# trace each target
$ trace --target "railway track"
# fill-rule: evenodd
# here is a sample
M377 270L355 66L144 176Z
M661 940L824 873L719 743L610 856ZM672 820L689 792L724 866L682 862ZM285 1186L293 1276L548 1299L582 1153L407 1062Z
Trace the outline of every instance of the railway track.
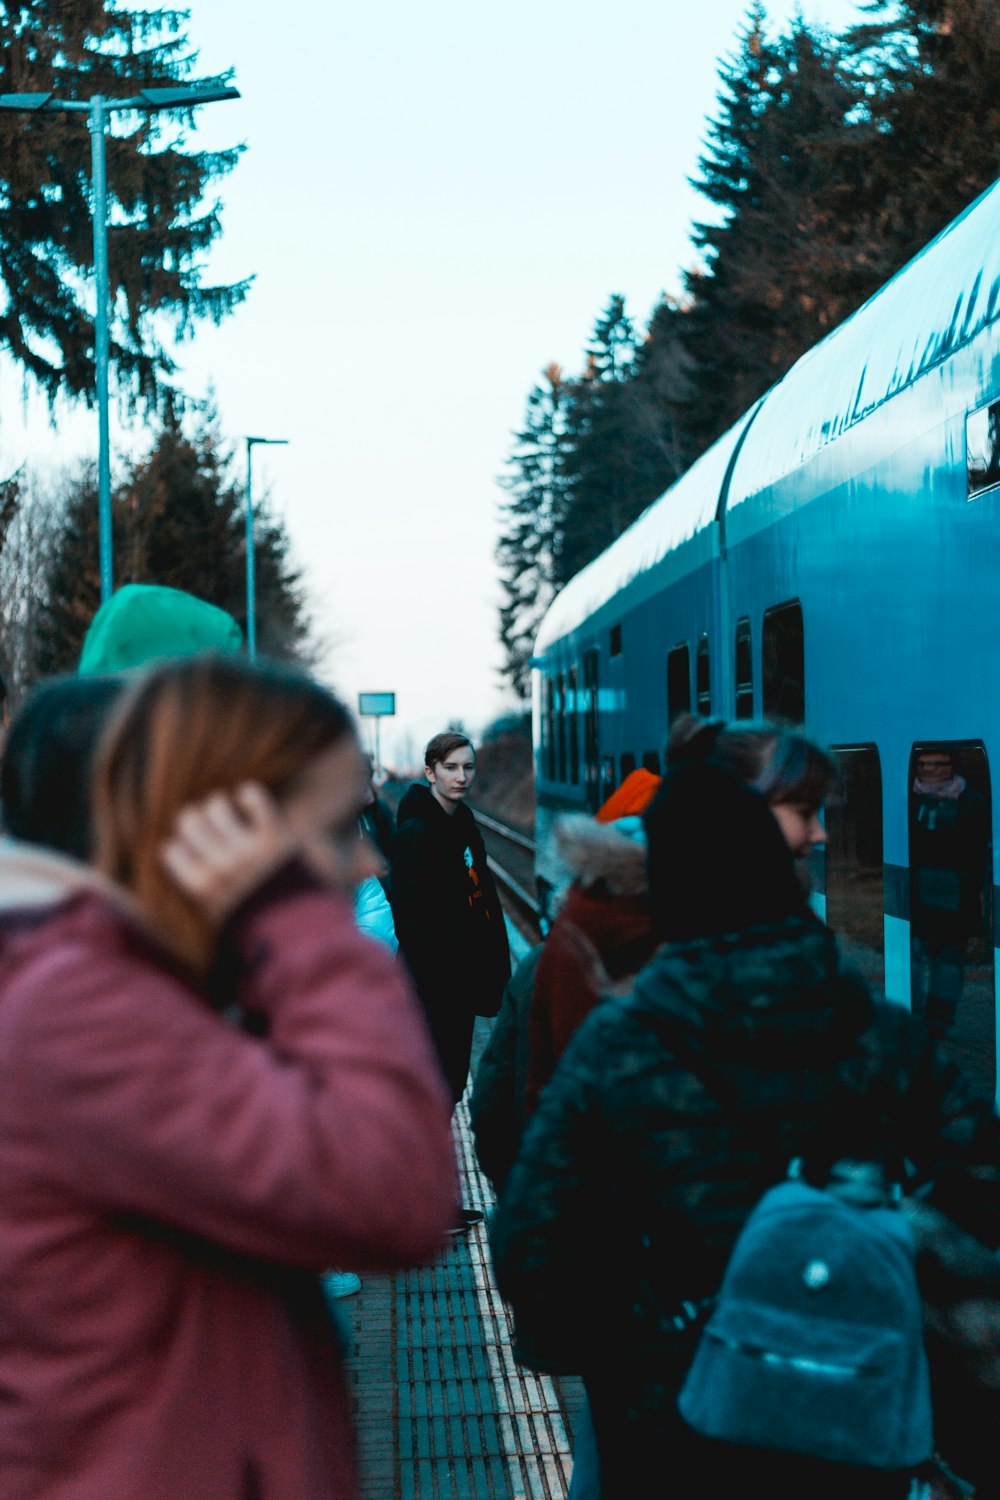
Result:
M475 808L474 813L486 843L488 864L496 880L502 903L510 919L532 946L540 940L539 909L534 894L534 841L526 834Z

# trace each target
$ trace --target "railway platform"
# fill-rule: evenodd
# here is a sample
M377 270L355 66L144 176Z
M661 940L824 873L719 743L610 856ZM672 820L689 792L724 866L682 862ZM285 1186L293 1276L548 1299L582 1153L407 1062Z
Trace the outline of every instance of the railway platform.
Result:
M583 1392L578 1381L537 1375L515 1364L508 1315L493 1282L484 1222L459 1235L431 1268L382 1276L363 1274L361 1291L335 1304L346 1334L365 1500L565 1500L571 1469L571 1432ZM465 1204L488 1213L495 1199L475 1160L467 1103L464 1099L455 1112L454 1129ZM490 1022L478 1021L472 1065L488 1035Z

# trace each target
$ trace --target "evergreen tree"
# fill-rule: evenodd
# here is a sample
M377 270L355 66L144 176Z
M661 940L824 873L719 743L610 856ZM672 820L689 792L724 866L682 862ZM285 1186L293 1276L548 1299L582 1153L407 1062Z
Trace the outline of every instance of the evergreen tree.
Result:
M1000 20L995 0L873 0L864 8L873 19L850 30L843 42L866 105L847 145L856 160L855 175L864 188L855 197L854 210L864 251L855 264L855 301L863 301L978 196L1000 173Z
M587 348L584 374L572 386L562 460L565 488L565 516L560 546L555 561L555 581L560 587L620 535L676 474L666 425L670 419L662 404L653 362L643 363L638 356L636 334L622 297L614 294L598 320Z
M809 348L856 305L851 268L856 251L855 219L843 209L856 185L857 160L843 150L860 87L845 76L833 44L797 19L788 33L773 43L765 35L763 6L753 8L736 56L723 66L719 113L712 122L696 185L722 212L720 222L696 224L694 238L703 253L704 267L686 276L691 305L684 326L683 340L691 360L691 391L684 415L684 430L692 452L699 452L721 434Z
M186 436L175 413L168 412L149 457L135 466L113 495L114 574L116 583L158 583L188 591L228 611L246 629L246 569L245 530L242 488L228 478L229 458L211 411L203 417L192 436ZM71 484L54 531L44 607L40 610L38 662L42 673L74 670L87 627L100 604L96 485L93 471L87 469ZM290 565L288 537L263 500L255 505L255 588L257 648L261 655L309 661L308 629L300 579Z
M559 365L551 364L543 373L543 382L534 387L527 398L524 426L515 436L513 450L507 461L508 472L500 481L510 497L501 509L501 533L496 552L503 596L500 612L500 637L506 657L502 672L520 698L526 698L530 690L530 664L537 627L555 592L555 561L561 549L565 510L562 465L567 390Z
M250 282L213 286L203 282L203 256L220 232L220 207L211 195L217 181L232 169L240 151L189 152L182 149L191 109L182 114L116 113L106 141L109 282L113 311L110 357L123 392L132 400L152 400L170 380L174 367L160 340L164 316L183 337L205 316L217 322L243 299ZM0 343L53 397L59 391L95 399L93 298L86 284L93 265L90 135L80 114L0 112ZM0 92L53 91L59 99L85 101L99 93L111 100L135 96L139 89L191 83L195 60L183 32L188 12L168 9L129 10L109 0L23 0L15 5L0 0ZM228 78L198 79L201 84L220 84Z

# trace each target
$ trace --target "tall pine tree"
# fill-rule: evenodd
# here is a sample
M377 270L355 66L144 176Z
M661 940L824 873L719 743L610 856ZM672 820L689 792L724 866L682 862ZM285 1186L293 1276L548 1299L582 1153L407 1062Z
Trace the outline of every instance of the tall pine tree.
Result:
M236 163L239 149L211 152L184 150L187 114L116 114L106 142L109 277L112 309L111 358L122 392L134 401L153 399L175 371L162 339L164 318L183 337L205 316L217 322L244 298L250 282L214 286L203 279L204 256L222 228L214 186ZM87 284L93 267L90 135L80 114L0 112L0 344L54 397L57 392L95 398L93 298ZM84 102L98 93L111 100L135 96L139 89L192 83L196 59L183 32L189 13L169 9L130 10L107 0L0 0L0 92L54 92L58 98ZM217 85L228 78L201 78L198 83Z
M834 44L799 20L776 42L766 36L763 6L754 6L735 57L723 65L718 115L712 120L696 186L721 211L719 221L696 224L693 237L703 253L704 267L686 276L691 301L682 336L691 361L691 390L684 417L685 432L695 452L709 445L810 347L854 307L850 273L855 237L853 222L842 206L852 187L846 175L857 163L842 152L852 112L858 108L859 87L844 75Z
M862 250L854 267L854 297L859 303L893 274L1000 175L1000 16L996 0L871 0L864 8L873 19L848 31L843 44L865 102L847 147L856 160L853 171L862 188L852 203Z
M556 560L561 550L565 515L563 460L567 392L560 367L553 363L543 373L543 382L533 387L527 399L524 426L516 435L502 483L509 497L501 509L501 533L496 549L503 599L500 609L500 636L505 658L502 673L519 697L526 698L530 690L530 660L540 619L554 596Z
M116 489L113 499L115 581L166 584L192 593L229 611L246 628L246 551L242 487L229 478L230 458L210 411L188 437L175 414L169 411L151 452ZM87 470L69 490L54 532L45 603L40 612L38 659L41 673L74 669L85 632L101 600L96 544L97 504L93 473ZM307 661L311 653L300 578L290 565L288 537L262 498L255 506L255 587L257 648L262 655Z

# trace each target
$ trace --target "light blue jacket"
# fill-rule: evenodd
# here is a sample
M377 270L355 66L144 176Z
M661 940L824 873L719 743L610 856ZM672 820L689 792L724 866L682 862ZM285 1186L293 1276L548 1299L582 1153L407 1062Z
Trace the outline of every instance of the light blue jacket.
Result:
M375 876L361 882L356 894L355 911L356 920L361 930L385 943L394 953L398 947L391 908L380 882Z

